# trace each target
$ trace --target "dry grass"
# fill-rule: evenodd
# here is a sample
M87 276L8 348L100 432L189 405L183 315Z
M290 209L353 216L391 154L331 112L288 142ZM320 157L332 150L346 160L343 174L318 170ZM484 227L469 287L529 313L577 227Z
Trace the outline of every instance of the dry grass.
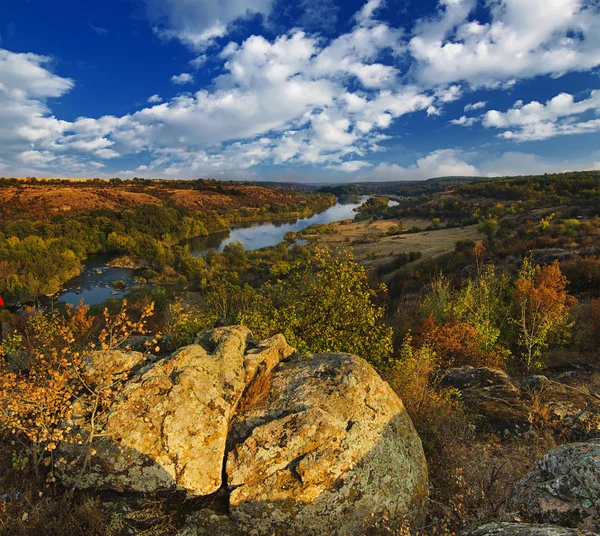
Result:
M430 494L427 520L425 526L413 528L413 534L421 536L451 536L459 534L463 529L502 518L504 504L512 485L528 472L541 456L556 444L551 431L540 428L532 435L506 439L498 436L476 434L474 425L476 417L469 414L451 391L438 389L435 383L435 361L429 353L417 350L404 356L401 362L386 373L386 378L401 398L423 442L430 474ZM386 532L403 536L404 532Z
M350 246L358 262L369 266L376 267L389 261L399 254L414 251L421 251L423 258L432 258L455 249L456 241L463 240L481 240L483 235L478 232L476 224L462 228L442 229L403 234L394 236L385 236L388 231L397 224L398 220L383 220L369 221L353 222L346 221L329 224L323 233L306 235L310 239L335 247ZM407 229L415 225L423 228L431 223L424 220L403 220Z
M272 203L282 204L301 203L307 198L301 194L292 195L287 192L258 186L234 184L222 184L219 190L215 188L200 190L192 188L173 188L163 184L157 185L115 184L80 181L70 181L70 184L26 184L2 188L0 193L5 203L7 216L11 213L39 218L46 218L59 213L76 214L95 209L103 209L120 210L146 203L151 203L163 205L171 201L183 208L194 210L218 210L248 208L259 209Z

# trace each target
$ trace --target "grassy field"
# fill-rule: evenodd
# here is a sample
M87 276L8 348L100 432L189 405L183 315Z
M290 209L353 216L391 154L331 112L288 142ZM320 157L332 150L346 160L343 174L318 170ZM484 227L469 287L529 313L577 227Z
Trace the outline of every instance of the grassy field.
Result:
M389 261L397 254L418 251L422 253L423 258L430 258L454 250L457 240L480 240L484 237L477 230L476 225L459 228L428 230L417 232L405 233L393 236L385 236L389 231L398 224L398 220L383 220L354 222L351 219L326 225L308 229L302 237L332 246L343 246L350 247L354 253L356 260L363 264L374 267ZM407 230L414 226L425 228L430 224L429 220L405 219L404 223Z

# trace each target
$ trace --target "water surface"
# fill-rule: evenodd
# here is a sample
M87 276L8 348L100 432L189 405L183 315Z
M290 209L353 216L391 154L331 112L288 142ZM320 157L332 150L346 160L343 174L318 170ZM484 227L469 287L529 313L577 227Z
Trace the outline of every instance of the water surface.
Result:
M238 225L233 225L228 233L216 235L194 239L190 243L194 256L204 255L210 249L214 249L218 252L222 252L226 245L235 242L241 242L245 250L255 250L271 246L275 246L284 240L286 233L291 232L297 232L315 224L324 224L353 218L356 214L355 209L368 199L368 196L362 196L359 203L339 203L320 213L309 217L286 222L253 223Z
M93 305L104 301L109 298L121 298L128 292L127 288L118 290L113 287L112 283L122 280L128 288L134 283L133 277L134 269L109 267L105 264L111 259L106 256L91 256L84 264L84 268L80 274L66 283L64 287L67 290L60 295L59 301L74 305L78 305L81 299L88 305Z

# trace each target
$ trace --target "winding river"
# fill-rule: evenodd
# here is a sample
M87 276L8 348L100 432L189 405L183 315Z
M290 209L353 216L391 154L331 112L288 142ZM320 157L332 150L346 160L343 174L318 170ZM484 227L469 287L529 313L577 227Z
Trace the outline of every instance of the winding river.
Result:
M276 245L284 239L286 233L290 231L297 232L317 223L328 223L353 218L355 214L354 210L367 200L368 196L360 197L360 203L347 203L339 202L326 210L309 218L301 218L294 221L240 224L231 225L230 230L192 239L188 242L194 256L204 255L211 249L221 252L226 245L235 242L241 242L246 250L253 250ZM134 270L129 268L115 268L105 265L111 258L101 255L90 256L85 263L81 274L67 282L59 297L59 301L76 305L82 300L87 305L94 305L110 298L122 298L134 284ZM112 284L122 280L125 284L125 288L115 289Z
M368 195L360 198L360 202L345 203L340 202L326 210L311 217L299 219L289 222L279 222L235 224L227 231L193 239L188 242L194 256L205 255L211 248L221 253L227 244L240 241L246 250L254 250L279 244L288 232L297 232L315 224L324 224L354 218L355 209L368 199ZM109 267L105 263L110 259L105 256L93 256L87 260L80 275L66 283L63 292L59 297L59 301L76 305L82 298L86 305L93 305L104 301L109 298L122 298L134 283L134 269ZM112 284L122 280L127 288L115 289ZM390 206L397 205L396 201L390 201Z

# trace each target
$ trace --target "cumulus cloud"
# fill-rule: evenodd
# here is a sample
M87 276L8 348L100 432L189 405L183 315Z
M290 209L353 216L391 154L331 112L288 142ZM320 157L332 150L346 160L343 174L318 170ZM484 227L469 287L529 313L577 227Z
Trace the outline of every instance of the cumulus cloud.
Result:
M177 85L182 85L186 84L191 83L193 82L193 78L191 74L189 73L184 72L180 74L172 76L171 79L172 82Z
M597 3L580 0L498 0L483 6L475 0L441 0L436 14L430 18L420 21L409 44L411 55L416 61L415 74L422 83L437 85L465 81L475 86L493 86L504 83L514 78L528 78L540 75L560 76L567 72L588 70L600 65L600 50L598 39L600 32L600 19ZM479 22L471 17L476 6L488 8L489 21Z
M368 162L357 160L350 161L344 162L340 164L334 165L329 165L328 168L330 169L342 171L348 173L352 173L364 168L370 167L373 165Z
M514 86L519 79L542 74L556 75L600 66L600 17L596 6L577 0L496 0L483 4L474 0L441 0L435 15L417 22L410 32L376 20L384 0L367 0L347 31L332 40L297 29L269 40L258 34L228 45L210 56L219 74L201 90L182 94L165 101L157 93L148 98L149 106L125 115L63 121L52 115L50 99L63 96L73 88L73 80L53 74L50 58L33 54L16 54L0 49L0 157L6 168L55 170L61 166L80 175L99 171L108 163L115 170L119 156L134 156L143 167L129 171L160 176L197 176L201 174L252 173L252 167L265 163L283 166L308 165L385 180L451 175L474 175L482 170L457 149L435 150L406 168L390 163L372 167L368 160L371 154L383 151L391 129L407 114L435 117L478 86L500 89ZM184 85L195 81L192 73L207 61L206 49L244 19L270 15L272 0L209 0L198 2L179 0L145 0L155 31L165 38L176 39L195 50L187 71L171 77L174 84ZM519 141L600 130L598 91L579 101L564 93L545 103L517 103L507 111L491 110L477 117L461 116L450 123L469 127L476 123L498 130L503 138ZM485 109L487 101L462 105L466 113ZM487 10L480 23L474 17Z
M600 131L600 120L595 117L585 119L586 113L591 112L600 113L600 90L593 90L588 98L576 102L572 94L562 93L548 100L545 104L535 101L525 104L521 101L517 101L512 108L504 112L491 110L482 116L482 123L485 127L499 129L503 131L500 135L506 139L521 141L543 140L554 136L596 132Z
M270 13L274 0L203 0L199 1L179 0L145 0L148 16L156 33L165 39L176 39L195 50L203 50L212 44L215 39L226 36L233 24L237 21L258 15L266 16Z
M474 166L468 163L459 151L452 149L443 149L434 151L423 157L418 159L415 164L407 167L403 167L396 164L381 163L369 173L358 177L361 180L390 181L400 181L421 180L438 177L449 176L476 176L480 174L479 170Z
M467 117L463 115L460 118L451 120L450 123L461 126L473 126L478 120L478 118L474 117Z

